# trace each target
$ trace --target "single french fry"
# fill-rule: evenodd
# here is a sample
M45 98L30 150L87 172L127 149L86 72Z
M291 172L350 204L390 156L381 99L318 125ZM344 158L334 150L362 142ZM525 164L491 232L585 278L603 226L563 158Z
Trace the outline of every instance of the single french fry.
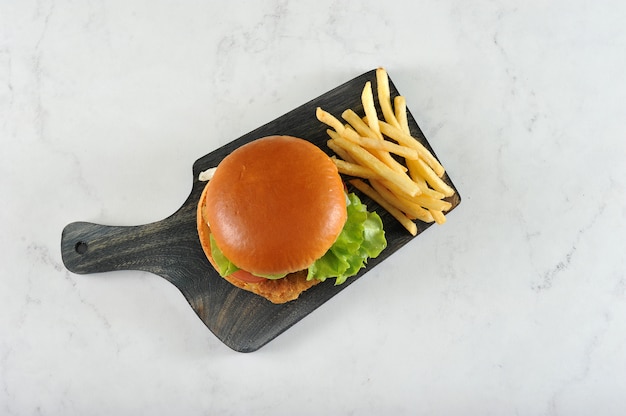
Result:
M450 196L454 195L455 191L448 185L432 170L430 166L420 159L416 161L415 166L418 172L424 179L433 189L442 193L446 196Z
M338 146L334 140L337 138L342 138L333 130L327 130L327 132L332 139L327 141L327 146L336 154L342 159L346 162L356 164L356 162L352 156L340 146Z
M426 222L433 222L434 220L432 216L428 211L417 204L416 203L401 197L396 196L392 191L388 189L383 182L374 179L370 181L371 186L388 202L408 216Z
M403 213L388 202L377 192L370 186L363 181L358 179L355 179L348 182L380 205L405 227L409 232L410 234L415 236L417 233L417 225L412 221Z
M435 172L441 178L445 172L444 168L429 150L417 140L413 137L405 133L401 130L385 122L379 121L381 132L388 137L401 144L416 149L420 154L420 158L425 160L428 164Z
M341 137L341 135L334 130L332 129L327 129L326 131L330 138L333 139L337 137Z
M351 127L346 127L343 132L340 136L350 140L353 141L357 141L359 137L366 137L373 138L373 136L362 136L348 124ZM379 139L374 139L377 140Z
M393 170L365 149L359 146L347 139L341 137L333 139L337 145L341 147L345 150L360 164L366 166L375 172L383 178L395 183L401 188L403 193L411 197L421 193L418 186L408 175Z
M419 153L416 149L394 143L386 140L382 140L359 136L355 131L355 134L346 134L343 136L367 149L373 149L386 151L408 159L412 159L415 160L419 158Z
M423 190L428 187L427 183L424 179L420 174L417 165L417 161L415 160L407 160L406 163L410 177L415 181L418 185Z
M367 81L363 90L361 98L364 110L368 125L375 135L374 137L382 140L383 138L380 129L377 113L374 102L371 84L371 82Z
M440 225L445 223L446 222L446 218L444 214L440 211L436 210L429 210L429 212L432 216L433 217L435 222Z
M394 99L394 106L395 116L398 122L399 126L405 133L410 135L410 129L408 125L408 121L406 107L406 99L402 96L396 96Z
M357 133L363 137L368 137L377 138L376 133L370 128L368 124L351 109L346 109L341 115L342 118L350 124Z
M331 159L337 167L339 172L346 175L363 178L370 179L374 179L381 177L369 168L356 164L352 163L333 157Z
M424 187L420 184L417 185L419 186L421 191L421 195L437 200L440 200L446 197L444 194L429 187L428 186L424 180Z
M441 199L436 199L429 196L421 195L417 195L410 200L425 208L429 210L435 210L444 212L450 210L452 204L448 202Z
M319 107L317 107L316 112L316 116L319 121L331 127L341 134L343 132L344 128L343 124L336 118L331 114L325 111Z
M376 73L378 101L382 111L384 118L386 122L399 128L401 128L392 108L390 94L388 74L384 68L377 68Z

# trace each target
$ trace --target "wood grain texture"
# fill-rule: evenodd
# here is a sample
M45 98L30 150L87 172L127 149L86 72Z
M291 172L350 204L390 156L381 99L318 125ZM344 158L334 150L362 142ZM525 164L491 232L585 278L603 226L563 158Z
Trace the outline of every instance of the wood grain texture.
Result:
M217 338L235 351L252 352L266 344L340 292L414 238L385 211L364 195L358 195L370 210L376 210L382 218L389 245L378 258L370 260L366 268L342 285L334 287L333 278L317 285L301 295L300 299L281 305L275 305L260 297L235 287L220 277L204 256L196 230L196 206L205 184L197 179L200 172L218 164L224 157L243 144L267 135L291 135L309 140L328 153L326 127L315 118L315 108L320 106L337 117L348 107L361 114L363 109L360 101L361 91L366 81L371 81L375 92L376 84L375 70L372 70L291 111L197 160L193 166L193 185L191 193L179 210L167 218L150 224L120 227L78 222L68 224L62 232L61 245L63 261L68 270L81 274L121 270L137 270L146 271L162 276L178 288L196 313ZM433 151L408 109L409 124L413 135ZM461 202L458 192L450 200L453 209ZM418 222L418 235L432 225ZM399 94L391 79L390 86L392 98ZM446 173L444 178L451 187L455 188Z

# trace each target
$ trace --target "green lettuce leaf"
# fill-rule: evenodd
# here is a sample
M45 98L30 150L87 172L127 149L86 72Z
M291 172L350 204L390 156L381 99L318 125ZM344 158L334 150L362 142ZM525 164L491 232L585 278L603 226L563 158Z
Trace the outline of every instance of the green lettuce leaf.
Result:
M335 284L340 285L366 265L368 259L377 257L387 245L381 219L376 212L368 212L365 206L354 193L348 194L347 205L348 217L343 229L336 241L327 253L310 266L308 272L308 280L317 279L323 281L331 276L336 278Z
M228 259L218 247L214 239L213 234L210 234L211 256L212 254L213 259L216 264L219 274L223 277L228 276L240 269Z
M211 254L217 266L217 270L219 274L223 277L227 276L241 269L230 261L223 253L216 243L212 234L210 235ZM259 277L263 277L269 279L277 279L285 277L286 273L281 274L271 275L259 275Z

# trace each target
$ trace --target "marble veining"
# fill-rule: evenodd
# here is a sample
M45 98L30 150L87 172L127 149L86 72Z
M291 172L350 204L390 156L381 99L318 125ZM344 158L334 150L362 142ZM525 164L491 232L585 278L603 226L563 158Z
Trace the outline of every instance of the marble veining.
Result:
M574 240L568 250L554 266L543 273L541 277L541 283L540 283L533 287L534 290L539 291L550 289L555 278L562 272L569 268L573 257L576 253L578 244L587 232L589 232L600 219L605 209L606 204L601 204L596 212L588 223L578 230Z

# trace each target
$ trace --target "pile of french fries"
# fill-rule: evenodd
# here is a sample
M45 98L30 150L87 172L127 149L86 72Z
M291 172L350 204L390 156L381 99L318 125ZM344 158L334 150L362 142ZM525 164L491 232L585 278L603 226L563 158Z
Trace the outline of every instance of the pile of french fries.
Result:
M315 113L319 121L331 127L327 132L330 138L327 143L329 148L337 155L332 158L340 173L353 177L348 182L375 201L401 223L413 236L418 232L415 220L443 224L446 220L444 213L451 208L451 204L443 199L454 195L455 191L442 178L445 172L444 168L428 149L412 136L408 125L405 98L401 96L395 97L392 106L387 71L379 67L376 72L377 98L384 120L379 120L375 105L371 82L366 82L361 97L365 115L361 117L349 108L340 115L345 124L331 114L318 107Z

